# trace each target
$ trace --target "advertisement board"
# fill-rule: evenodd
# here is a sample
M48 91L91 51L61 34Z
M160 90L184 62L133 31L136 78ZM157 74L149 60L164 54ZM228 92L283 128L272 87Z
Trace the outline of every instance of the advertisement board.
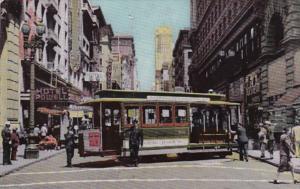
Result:
M98 81L104 81L105 79L104 73L102 72L86 72L84 76L84 80L87 81L95 81L93 82Z
M102 150L102 144L101 139L102 141L101 135L99 130L93 129L91 130L87 130L83 131L84 150L86 152L98 152Z

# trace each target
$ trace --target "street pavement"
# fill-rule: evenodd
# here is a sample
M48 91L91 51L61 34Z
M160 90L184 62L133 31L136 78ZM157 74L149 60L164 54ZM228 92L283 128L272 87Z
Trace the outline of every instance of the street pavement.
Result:
M250 157L272 165L278 167L280 160L279 151L275 151L273 157L273 159L270 159L270 155L269 152L266 151L265 154L265 158L260 158L261 152L258 150L249 150L248 152ZM293 164L295 172L300 174L300 158L292 158L291 160Z
M249 188L268 189L286 188L293 189L300 189L300 184L293 184L291 175L287 173L280 176L280 184L273 184L272 181L276 174L276 167L253 159L246 162L237 161L237 155L236 154L225 159L213 158L203 158L199 155L193 157L189 156L185 158L143 158L139 167L127 167L119 162L109 158L95 157L80 158L76 153L73 161L74 165L72 168L65 168L66 161L65 152L43 161L39 162L15 172L0 178L0 188L31 188L35 189L40 188L53 188L60 189L71 188L73 189L86 188L133 189L163 188L164 189L183 188L194 189L192 188L211 189L231 189L236 188L251 189ZM300 175L295 176L300 180Z
M7 165L3 166L3 151L4 150L0 149L0 177L6 175L24 167L29 166L34 163L45 160L58 154L64 152L64 150L51 150L47 151L47 150L39 152L39 158L37 159L24 159L24 155L25 145L20 145L18 148L17 157L17 161L12 161L12 165Z

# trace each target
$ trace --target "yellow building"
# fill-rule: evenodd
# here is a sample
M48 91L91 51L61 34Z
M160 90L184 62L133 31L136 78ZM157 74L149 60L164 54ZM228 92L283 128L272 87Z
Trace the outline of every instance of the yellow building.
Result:
M8 16L4 18L0 18L5 21L1 23L0 30L0 92L0 130L2 130L4 125L5 121L9 120L12 124L12 127L16 127L19 125L20 95L20 87L19 83L20 73L20 67L19 40L19 36L20 30L18 21L15 21L12 16ZM2 138L0 135L0 141L2 144Z
M169 68L172 64L172 51L173 47L172 34L172 29L166 26L162 26L158 28L157 28L155 32L155 90L158 91L164 90L163 87L162 83L167 81L163 81L164 78L167 79L169 78L163 77L163 69L162 71L163 65L169 66L167 67Z

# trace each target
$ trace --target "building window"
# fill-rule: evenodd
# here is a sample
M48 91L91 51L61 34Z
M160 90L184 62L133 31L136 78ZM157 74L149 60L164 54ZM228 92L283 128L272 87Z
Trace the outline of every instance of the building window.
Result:
M191 59L192 57L192 52L188 52L188 58Z
M228 24L230 24L232 20L232 11L230 9L228 12Z

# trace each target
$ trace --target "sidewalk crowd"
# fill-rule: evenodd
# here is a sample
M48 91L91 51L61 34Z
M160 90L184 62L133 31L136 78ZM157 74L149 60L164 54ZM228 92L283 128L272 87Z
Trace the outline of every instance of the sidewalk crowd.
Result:
M290 171L293 178L294 184L299 183L299 181L295 179L294 172L295 174L295 170L298 172L297 166L300 164L295 165L294 162L300 163L299 159L292 161L293 158L300 158L300 124L297 120L295 127L291 128L284 127L282 131L280 138L279 147L279 152L276 152L276 157L273 162L274 157L275 141L274 132L275 126L269 121L264 122L259 124L259 128L258 137L260 149L260 153L256 151L252 151L250 155L255 158L258 158L260 154L260 159L263 161L268 162L278 167L277 172L276 178L274 180L274 184L279 184L278 179L281 172ZM248 161L248 156L249 154L248 149L248 145L249 141L246 133L246 129L243 125L239 123L237 131L231 131L232 133L237 135L237 141L239 145L239 158L242 162L244 160ZM265 154L267 149L269 153L268 161L266 158Z
M41 150L47 149L47 151L39 151L39 157L36 159L25 159L24 156L25 151L25 147L28 142L28 136L21 132L15 128L11 132L10 127L10 121L6 121L4 129L0 132L3 139L2 144L2 148L0 148L0 162L2 162L0 166L0 177L20 168L45 159L51 157L56 154L61 152L53 149L57 149L57 141L52 135L48 133L47 125L45 123L40 130L37 126L34 128L33 135L38 139L38 143L37 147Z

